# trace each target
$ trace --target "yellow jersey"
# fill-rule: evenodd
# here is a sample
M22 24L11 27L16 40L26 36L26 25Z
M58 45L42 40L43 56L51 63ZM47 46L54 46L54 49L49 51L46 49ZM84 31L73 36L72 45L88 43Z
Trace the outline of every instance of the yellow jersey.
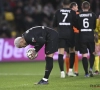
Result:
M98 42L95 44L100 44L100 19L97 19L96 22L96 27L95 32L99 33L98 34Z

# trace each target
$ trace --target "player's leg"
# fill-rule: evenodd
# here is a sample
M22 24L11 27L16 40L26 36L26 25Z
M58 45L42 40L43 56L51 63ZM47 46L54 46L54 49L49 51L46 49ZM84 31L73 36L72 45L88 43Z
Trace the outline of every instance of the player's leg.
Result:
M79 61L78 57L79 45L79 34L77 33L75 33L75 58L74 69L74 73L78 76L79 75L78 72L78 61Z
M69 48L67 46L65 49L66 53L65 62L66 72L66 76L69 70L69 59L70 55L69 52Z
M74 48L69 48L70 56L70 62L69 69L68 76L76 76L73 72L73 68L75 60L75 48L73 47Z
M82 62L85 73L85 77L89 77L88 68L88 64L87 55L89 54L86 53L84 54L82 54Z
M53 66L53 54L48 54L47 56L46 54L45 60L46 60L45 73L43 78L37 83L35 84L48 84L48 79L52 70Z
M80 52L82 55L82 60L83 68L85 72L85 77L89 77L88 68L88 62L87 57L88 57L87 44L86 43L82 43L81 41L80 46Z
M58 62L61 74L61 78L65 78L64 65L63 54L64 56L64 48L59 48L58 51L59 52L58 57Z
M45 58L46 62L45 71L44 77L36 84L48 84L48 80L53 67L53 55L58 49L58 33L51 33L51 37L52 36L50 40L48 41L50 42L46 42L45 45L45 52L46 56Z
M70 58L70 62L69 69L68 76L76 76L73 72L73 68L75 60L75 42L74 35L71 39L67 40L67 43L69 47Z
M97 55L95 55L95 59L94 66L95 70L94 75L98 75L99 73L99 56Z
M94 53L95 55L95 42L90 42L89 44L88 42L88 47L90 55L90 59L89 60L90 66L89 73L92 78L93 76L93 69L95 57Z
M100 47L98 43L96 43L95 46L95 59L94 66L95 70L94 74L96 75L99 74L99 54L98 56L100 49L99 50Z
M65 49L64 50L65 44L65 40L63 39L59 39L59 44L58 49L59 47L58 51L59 55L58 53L58 62L61 74L61 78L65 78L64 66L64 62L63 58Z
M59 55L58 56L58 60L60 71L64 71L63 63L64 64L63 58L64 52L64 48L59 48L58 51Z
M78 60L79 62L78 57L78 51L75 51L75 57L74 68L74 72L76 75L77 77L79 75L78 70Z
M43 80L48 80L49 77L53 67L53 54L48 54L50 55L46 55L45 61L46 60L45 73Z
M56 44L58 44L56 40L55 42L56 38L54 41L47 42L45 45L45 51L46 57L45 58L46 62L45 71L44 78L42 80L46 81L48 84L48 79L52 70L53 66L53 53L57 51L58 49L58 45Z

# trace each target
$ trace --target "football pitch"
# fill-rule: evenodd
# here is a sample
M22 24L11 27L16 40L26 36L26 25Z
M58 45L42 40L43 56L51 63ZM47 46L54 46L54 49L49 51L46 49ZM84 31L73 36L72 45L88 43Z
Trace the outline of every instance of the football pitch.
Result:
M100 90L100 75L97 75L93 77L86 78L84 77L84 73L81 61L79 61L79 76L77 77L70 77L66 76L66 78L62 79L60 77L60 72L58 66L58 62L56 61L54 61L54 66L51 74L49 80L49 84L47 85L34 85L34 83L38 82L43 76L44 74L45 62L12 62L4 63L0 63L0 90Z

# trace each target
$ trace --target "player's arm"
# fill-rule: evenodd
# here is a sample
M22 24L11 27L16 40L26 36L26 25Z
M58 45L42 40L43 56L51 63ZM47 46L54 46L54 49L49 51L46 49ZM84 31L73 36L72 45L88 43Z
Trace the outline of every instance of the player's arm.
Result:
M42 48L44 44L40 44L38 43L34 45L34 48L37 53L41 48Z
M27 51L27 57L31 60L35 59L38 55L38 51L42 48L44 44L34 43L33 47L34 45L34 48L29 48Z
M72 10L72 14L73 26L76 28L78 28L77 20L77 16L75 11Z
M41 36L42 37L39 37L35 35L34 38L33 42L34 44L35 51L37 52L42 48L45 43L45 39Z
M78 26L77 24L77 28L75 27L73 27L74 31L74 32L79 33ZM80 12L76 12L76 20L77 20L79 13Z
M36 35L34 36L35 42L42 44L44 44L46 41L44 37L42 36L38 36Z
M38 55L38 51L42 48L44 44L43 45L41 44L42 45L38 44L34 44L34 48L29 48L27 51L27 57L31 60L35 59Z
M80 30L79 19L79 14L77 14L76 17L76 27L79 31Z
M37 52L41 49L45 42L45 40L41 35L41 37L37 35L33 34L30 34L26 32L21 36L24 37L27 43L33 45L35 49L36 53Z

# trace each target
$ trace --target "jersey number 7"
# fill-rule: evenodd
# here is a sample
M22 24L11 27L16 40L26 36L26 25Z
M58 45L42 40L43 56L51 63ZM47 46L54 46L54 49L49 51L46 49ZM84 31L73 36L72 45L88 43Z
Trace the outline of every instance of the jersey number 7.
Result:
M61 14L65 16L64 17L62 21L63 22L65 22L67 17L68 17L68 13L63 13Z

